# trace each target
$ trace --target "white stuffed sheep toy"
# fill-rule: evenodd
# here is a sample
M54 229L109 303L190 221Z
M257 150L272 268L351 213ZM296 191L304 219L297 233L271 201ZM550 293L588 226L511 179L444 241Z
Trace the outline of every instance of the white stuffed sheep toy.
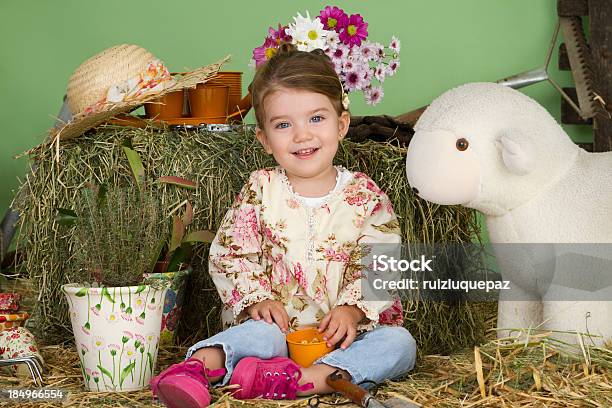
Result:
M518 91L494 83L471 83L449 90L433 101L417 122L415 132L407 151L406 171L410 185L419 196L431 202L447 205L462 205L484 213L491 243L612 243L612 152L589 153L577 147L546 110L536 102ZM522 259L517 259L515 249L509 258L497 253L503 278L512 281L511 297L501 290L498 317L498 327L512 329L534 327L564 331L576 331L601 336L591 339L599 345L612 337L612 288L611 245L575 245L584 251L582 256L569 256L571 268L560 266L560 246L555 246L553 255L538 250L528 251L531 246L522 246ZM550 265L552 260L552 268L537 269L539 276L533 276L535 264ZM574 335L557 335L576 342L578 337ZM593 264L601 265L595 273ZM499 332L504 337L509 332Z

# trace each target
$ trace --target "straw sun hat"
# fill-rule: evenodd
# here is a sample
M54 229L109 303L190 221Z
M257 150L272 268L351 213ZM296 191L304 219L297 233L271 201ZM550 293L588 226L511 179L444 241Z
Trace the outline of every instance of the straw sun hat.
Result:
M162 62L144 48L134 45L123 44L111 47L88 59L77 68L69 79L67 90L67 102L73 117L65 123L50 130L51 140L73 138L121 113L129 112L142 104L174 91L190 88L207 81L216 75L222 64L228 60L229 56L215 63L178 76L172 76Z

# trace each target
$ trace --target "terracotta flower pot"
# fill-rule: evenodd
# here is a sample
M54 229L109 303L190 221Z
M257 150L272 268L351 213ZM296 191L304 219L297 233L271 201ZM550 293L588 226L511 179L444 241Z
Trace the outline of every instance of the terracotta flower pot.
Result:
M170 93L149 103L145 103L145 113L148 118L167 119L178 118L182 117L183 111L183 102L184 98L182 90Z
M189 100L192 117L201 117L205 118L210 117L226 117L227 115L229 91L229 87L225 85L213 85L206 83L202 84L198 84L196 88L189 90Z
M242 94L242 72L238 71L221 71L208 83L215 85L225 85L229 86L228 111L228 116L233 119L241 120L241 116L245 116L251 108L251 96L249 92L243 99Z
M92 391L134 391L147 387L155 370L164 302L165 296L169 285L145 285L125 287L84 287L74 284L61 286L68 300L73 331L78 354L81 362L82 372L86 389Z

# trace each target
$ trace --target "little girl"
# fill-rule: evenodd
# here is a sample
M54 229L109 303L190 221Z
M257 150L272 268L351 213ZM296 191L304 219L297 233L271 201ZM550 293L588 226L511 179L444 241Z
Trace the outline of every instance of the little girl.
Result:
M223 320L226 330L194 345L187 352L186 361L172 366L151 381L153 394L169 407L204 407L210 403L209 384L236 385L235 398L294 399L298 396L333 392L324 379L338 369L343 377L355 383L370 381L378 382L403 375L414 367L416 352L415 340L403 326L403 313L400 302L364 300L360 262L362 244L400 244L399 226L389 199L368 176L333 165L334 156L349 127L348 99L329 58L320 49L309 53L295 50L294 45L282 44L277 54L257 71L251 89L257 124L256 136L267 153L273 155L279 166L253 172L224 218L210 249L209 270L224 305ZM287 357L286 332L303 326L317 326L328 346L340 346L307 368L300 367Z

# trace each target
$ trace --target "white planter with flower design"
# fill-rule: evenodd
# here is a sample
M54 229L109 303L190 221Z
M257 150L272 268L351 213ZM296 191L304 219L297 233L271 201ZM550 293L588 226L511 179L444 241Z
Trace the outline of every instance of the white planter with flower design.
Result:
M61 287L68 299L71 320L78 354L81 362L82 372L86 389L92 391L132 391L141 389L147 386L155 369L158 349L164 301L167 286L155 286L146 285L123 287L84 287L73 283Z

